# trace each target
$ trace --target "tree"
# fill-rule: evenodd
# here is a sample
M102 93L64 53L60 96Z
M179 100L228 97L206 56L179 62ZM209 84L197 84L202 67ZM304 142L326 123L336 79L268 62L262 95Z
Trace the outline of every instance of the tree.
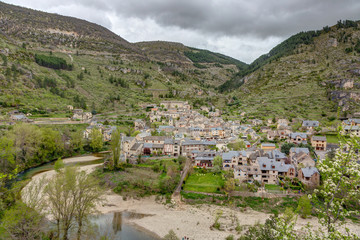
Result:
M224 189L227 194L228 194L234 191L235 189L235 180L234 178L230 178L225 182Z
M281 152L286 153L284 154L289 155L290 151L291 148L297 146L293 143L284 143L281 147Z
M68 232L72 227L77 226L77 239L81 238L84 221L85 222L91 214L95 213L96 205L103 201L103 192L99 186L99 182L85 172L73 167L65 167L65 168L56 173L56 175L51 179L44 189L44 194L47 199L49 210L55 221L57 227L56 229L58 238L62 237L64 240L68 239Z
M358 185L360 181L360 166L357 162L358 157L357 152L360 147L359 140L357 137L345 138L346 137L338 133L338 137L340 140L340 146L336 151L335 156L332 160L328 158L318 163L318 168L321 174L323 182L322 186L318 190L317 188L312 196L312 200L315 205L319 220L320 223L326 228L329 235L338 234L337 227L343 223L343 219L354 214L359 214L357 209L352 210L352 203L359 204L359 196Z
M311 216L312 208L311 202L307 195L303 195L299 200L297 211L299 212L301 217L303 218L307 218L310 214Z
M14 141L16 161L16 164L24 167L28 167L33 165L33 163L39 161L39 154L42 141L42 134L38 127L34 125L22 124L16 124L14 128L10 133L12 140Z
M298 239L304 239L302 238L298 238L295 231L294 232L294 227L296 222L296 218L293 213L291 209L287 208L283 216L279 217L273 216L266 220L265 224L260 224L258 223L253 226L249 227L249 228L239 239L243 240L264 239L262 240L269 239L289 239L293 240Z
M63 240L68 240L68 233L73 224L75 216L76 210L76 194L75 196L76 188L76 169L74 168L66 167L63 172L58 173L51 179L50 179L48 184L44 190L44 194L48 201L49 210L54 219L56 224L56 229L58 238L59 240L61 235L63 236Z
M25 239L29 240L36 239L42 239L42 234L44 233L45 219L43 216L33 209L27 206L23 203L19 201L10 209L5 211L2 220L1 228L5 229L4 239L22 240Z
M14 157L15 152L13 140L8 138L7 136L4 136L0 138L0 160L3 172L7 172L13 169L15 164Z
M121 139L122 137L119 129L118 128L112 133L111 140L111 144L112 158L112 162L113 168L117 168L121 154Z
M90 140L90 146L93 150L94 151L98 152L99 151L103 148L103 136L100 129L95 128L90 132L89 136Z
M64 147L64 145L61 138L60 132L58 131L53 130L49 128L42 128L41 131L41 146L40 144L41 151L40 151L42 160L43 159L50 159L59 157L63 155Z
M217 173L221 172L223 161L221 156L216 156L213 160L213 172Z
M102 196L104 192L99 185L99 181L90 175L88 175L83 171L77 172L76 179L76 193L75 200L76 204L75 217L77 224L78 228L77 235L77 240L80 240L82 234L82 230L84 221L88 220L90 215L96 213L96 204L98 204L104 200Z
M78 131L71 133L70 138L70 142L72 149L76 151L77 150L82 151L83 149L83 145L84 143L83 138L84 140L82 131Z
M60 172L62 168L63 169L64 168L64 164L61 158L60 158L55 162L54 166L54 170L57 172Z

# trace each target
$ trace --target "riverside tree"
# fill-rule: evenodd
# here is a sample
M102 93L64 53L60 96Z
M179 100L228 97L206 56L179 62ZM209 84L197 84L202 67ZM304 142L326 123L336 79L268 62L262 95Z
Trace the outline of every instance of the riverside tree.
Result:
M103 191L100 189L98 181L90 175L85 172L73 167L66 167L63 169L58 171L54 177L52 178L44 189L44 194L48 202L48 209L54 220L55 220L57 236L60 240L60 236L64 240L68 240L69 230L73 227L77 227L77 239L81 238L83 226L86 221L91 214L95 213L96 209L96 205L103 201Z

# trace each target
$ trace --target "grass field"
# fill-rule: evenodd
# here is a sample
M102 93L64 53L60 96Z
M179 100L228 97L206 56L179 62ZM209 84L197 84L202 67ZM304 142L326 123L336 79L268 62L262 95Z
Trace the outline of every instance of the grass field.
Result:
M338 141L337 135L333 134L328 134L326 135L327 143L329 143L338 144L339 140Z
M265 187L266 190L279 190L280 192L281 188L279 185L272 184L266 184Z
M204 173L206 174L199 173L195 173L191 175L190 175L186 181L185 183L184 190L187 191L205 192L208 193L218 193L222 187L224 183L224 181L221 175L219 174L214 175L213 173Z

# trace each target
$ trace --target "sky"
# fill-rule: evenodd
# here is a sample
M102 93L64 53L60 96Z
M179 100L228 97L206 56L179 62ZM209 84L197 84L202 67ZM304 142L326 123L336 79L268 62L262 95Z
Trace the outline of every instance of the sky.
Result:
M354 0L75 0L1 0L5 2L38 10L84 19L104 26L130 42L149 41L159 40L180 42L187 46L199 48L221 53L235 58L247 63L251 62L261 55L265 54L278 44L292 35L301 31L318 30L327 25L334 25L340 19L360 20L360 0Z

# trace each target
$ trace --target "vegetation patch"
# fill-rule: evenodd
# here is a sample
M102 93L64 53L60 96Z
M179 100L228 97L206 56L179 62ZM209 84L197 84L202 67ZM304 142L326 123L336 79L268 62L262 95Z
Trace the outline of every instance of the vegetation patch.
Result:
M183 189L186 191L204 192L207 193L221 193L221 189L223 188L224 184L224 180L221 174L207 173L194 173L189 176L186 181Z
M71 64L67 64L66 60L65 60L62 58L53 56L49 56L40 54L35 54L35 59L36 63L42 66L54 69L58 69L71 70L73 69L73 65Z

